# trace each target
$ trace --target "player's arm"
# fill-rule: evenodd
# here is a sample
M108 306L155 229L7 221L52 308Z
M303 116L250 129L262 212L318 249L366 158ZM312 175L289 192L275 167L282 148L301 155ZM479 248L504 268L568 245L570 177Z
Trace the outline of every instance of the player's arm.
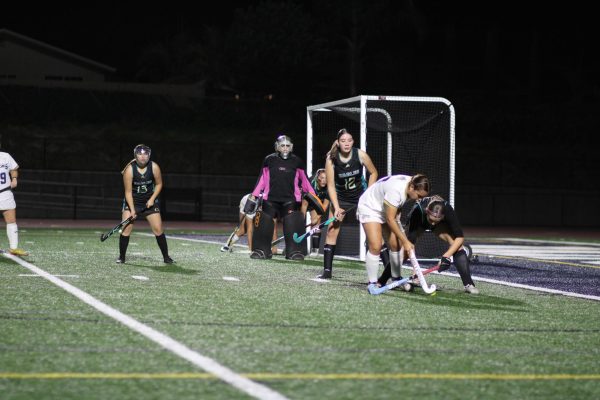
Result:
M267 159L266 158L260 171L258 179L254 189L251 194L250 198L253 200L257 198L270 184L270 183L267 177L269 175L268 173L269 167L267 163Z
M131 216L135 219L136 215L133 199L133 173L132 171L133 167L129 167L131 168L126 168L123 172L123 178L124 188L125 200L129 208Z
M162 176L160 168L154 161L152 167L154 178L154 190L152 195L148 201L146 205L149 209L155 202L162 190L163 186Z
M405 251L408 253L414 248L413 244L409 241L404 231L401 227L398 221L399 219L399 209L388 202L384 200L384 207L385 219L388 226L391 232L397 237Z
M464 242L464 234L455 211L452 206L446 205L444 212L444 220L448 225L451 233L454 239L453 243L443 255L442 257L451 257L463 246Z
M14 188L18 187L17 186L18 181L17 181L19 173L18 171L18 167L9 171L10 181L11 179L10 185L11 189Z
M327 187L329 200L333 206L334 212L334 216L338 217L338 214L342 214L340 208L335 187L335 173L333 163L330 158L327 158L325 167L326 171Z
M361 162L366 168L369 173L368 188L378 180L378 172L376 168L369 155L365 152L359 149L359 158Z

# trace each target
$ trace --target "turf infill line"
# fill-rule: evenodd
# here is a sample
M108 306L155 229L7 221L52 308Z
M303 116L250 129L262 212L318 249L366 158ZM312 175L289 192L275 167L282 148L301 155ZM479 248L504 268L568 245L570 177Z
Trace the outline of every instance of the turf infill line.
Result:
M415 379L428 380L478 380L509 381L590 380L596 381L600 379L600 374L501 374L479 373L468 374L436 373L343 373L339 374L333 373L328 374L320 373L293 373L289 374L275 373L251 373L244 375L250 378L260 380L308 380L312 381L317 380L411 380ZM32 373L0 372L0 379L34 379L38 380L43 379L53 380L66 379L111 379L115 380L124 379L147 379L151 380L160 379L216 379L213 375L205 373L89 373L66 372Z
M3 255L42 277L76 297L80 300L142 335L182 358L210 373L227 383L247 394L258 399L273 400L288 399L284 396L265 386L255 382L231 370L212 359L192 350L183 344L119 311L100 301L89 294L28 262L9 254Z

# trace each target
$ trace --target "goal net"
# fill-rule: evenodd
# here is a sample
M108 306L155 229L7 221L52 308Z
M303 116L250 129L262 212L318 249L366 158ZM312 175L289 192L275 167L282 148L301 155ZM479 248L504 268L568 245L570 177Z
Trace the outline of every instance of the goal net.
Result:
M324 167L326 154L332 145L340 128L347 128L354 135L355 145L368 153L377 169L380 177L399 174L410 175L422 172L429 177L431 185L431 194L438 194L446 199L454 206L455 145L454 140L454 108L447 99L434 97L363 96L350 98L307 107L307 172L311 175L319 168ZM336 247L336 255L343 255L365 259L365 235L356 218L344 219ZM445 251L447 245L430 232L426 232L419 240L416 247L417 255L420 259L438 257ZM409 200L402 210L402 222L406 224L406 216L415 203Z

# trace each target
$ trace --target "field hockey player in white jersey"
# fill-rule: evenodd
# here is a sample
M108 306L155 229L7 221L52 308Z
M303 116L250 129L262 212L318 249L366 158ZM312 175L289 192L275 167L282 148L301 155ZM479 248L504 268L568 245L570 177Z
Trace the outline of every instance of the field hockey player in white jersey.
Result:
M366 256L366 267L369 285L376 285L377 283L380 254L384 239L388 244L390 251L390 259L392 279L401 279L400 270L405 254L409 254L414 248L413 244L409 241L400 223L400 212L402 207L407 200L417 200L425 197L429 194L430 186L428 178L421 173L413 176L395 175L382 178L364 192L358 203L357 216L367 236L368 248ZM399 251L404 248L404 252Z
M19 236L18 235L18 229L16 221L16 204L12 190L16 188L18 183L18 170L19 166L10 154L5 152L0 152L0 207L6 224L6 228L9 244L9 253L16 256L26 256L29 254L18 247Z

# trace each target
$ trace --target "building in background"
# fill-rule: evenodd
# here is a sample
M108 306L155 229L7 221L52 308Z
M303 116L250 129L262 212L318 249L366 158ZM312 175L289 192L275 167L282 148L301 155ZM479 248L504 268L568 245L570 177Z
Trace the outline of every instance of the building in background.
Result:
M110 80L116 71L114 68L26 36L6 29L0 29L0 82L30 85L39 85L45 83L67 82L71 83L80 82L102 82Z

